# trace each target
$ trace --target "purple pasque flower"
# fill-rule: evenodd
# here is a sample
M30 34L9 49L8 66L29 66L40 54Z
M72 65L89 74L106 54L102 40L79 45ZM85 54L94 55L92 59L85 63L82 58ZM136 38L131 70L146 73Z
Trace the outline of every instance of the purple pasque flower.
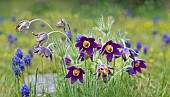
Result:
M82 34L77 34L76 39L77 44L79 41L80 43L80 39L82 36Z
M100 50L102 47L102 40L100 38L98 42L97 50Z
M146 63L144 60L134 60L133 62L132 60L132 65L134 72L135 75L137 72L142 73L141 67L142 68L146 68L145 62Z
M21 93L22 97L29 97L30 92L30 88L25 84L21 87Z
M136 44L136 48L139 50L140 50L142 46L141 42L137 42Z
M21 31L25 29L29 29L30 23L28 20L23 20L19 22L16 27L16 30L20 32Z
M64 57L64 61L66 65L70 65L71 61L72 61L70 57L67 55Z
M129 66L126 70L126 72L130 75L135 75L136 74L132 66Z
M57 24L56 27L63 28L65 29L67 24L67 23L65 19L61 19Z
M24 57L24 61L26 66L30 66L32 63L30 54L28 54Z
M80 52L80 53L77 60L80 61L84 61L86 58L86 60L90 58L92 62L93 60L93 54L91 57L88 53L84 52Z
M84 36L83 35L80 39L80 42L76 43L75 46L78 47L80 52L82 52L86 51L87 54L91 56L92 56L94 52L93 50L95 47L96 49L98 45L95 41L94 43L95 39L93 38L88 38Z
M104 82L107 82L107 76L109 75L113 76L113 73L110 71L114 69L115 68L108 65L103 64L99 66L97 70L94 74L95 75L97 75L96 81L97 80L100 78L100 74L102 77Z
M119 52L121 52L123 60L126 61L129 57L133 59L134 61L135 59L135 55L137 55L137 54L133 49L129 48L124 48Z
M21 60L23 57L23 53L21 49L19 47L16 51L16 56L18 56Z
M47 59L49 56L52 61L52 53L50 49L46 47L42 46L41 46L37 48L36 49L35 53L39 54L37 55L42 55L43 58L45 56Z
M126 47L129 48L131 47L131 43L127 40L125 42Z
M41 46L48 41L48 37L49 37L46 32L40 32L36 34L32 32L35 37L36 35L36 41L39 43L37 45Z
M112 39L111 41L110 39L107 43L106 41L106 44L102 47L101 52L103 56L105 54L108 61L111 62L113 57L113 54L117 55L121 55L120 50L119 52L118 48L122 48L122 45L117 43L113 43Z
M146 55L148 51L148 46L144 46L143 49L143 53Z
M68 74L64 77L67 78L71 78L71 84L75 83L78 79L79 79L79 80L82 84L84 82L83 78L83 74L87 73L86 72L84 69L80 68L79 68L76 66L70 66L66 68L68 69L66 70L69 70Z

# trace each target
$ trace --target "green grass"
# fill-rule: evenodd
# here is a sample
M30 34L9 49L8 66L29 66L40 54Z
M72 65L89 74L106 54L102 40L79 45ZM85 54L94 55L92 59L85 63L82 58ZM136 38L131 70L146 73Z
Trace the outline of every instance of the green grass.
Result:
M49 3L45 1L30 2L28 1L10 1L12 2L1 1L0 15L3 16L5 15L7 17L3 24L0 27L3 33L0 37L0 75L1 76L0 83L0 97L14 97L17 92L15 81L15 77L12 68L11 60L14 55L17 48L21 48L26 56L28 48L33 48L33 45L36 43L35 38L31 33L32 31L36 32L43 31L49 32L51 31L48 27L42 28L40 26L40 22L36 23L36 29L24 31L20 33L15 31L15 27L18 22L11 22L11 16L16 16L18 21L23 19L27 19L40 18L46 20L56 30L62 30L55 27L57 20L60 20L61 18L65 18L71 26L72 30L76 27L79 33L87 34L88 31L92 31L93 35L98 35L100 32L92 30L92 29L95 24L95 20L103 15L105 17L109 16L113 16L116 21L113 25L111 32L113 34L119 30L123 32L127 31L128 33L127 37L132 44L132 48L135 48L135 43L138 41L142 42L143 45L148 45L150 49L149 50L148 55L144 55L140 50L139 58L143 59L147 61L147 69L143 69L143 73L136 76L129 76L125 74L123 76L117 75L111 85L107 86L106 84L101 81L97 81L93 87L92 85L85 89L83 87L84 85L77 83L74 85L68 85L68 88L61 86L59 92L56 96L63 97L68 96L69 93L71 97L83 96L94 97L94 93L96 97L103 97L105 96L110 97L114 96L119 97L125 96L129 97L134 96L134 97L139 96L145 97L146 96L153 97L151 96L161 97L169 97L170 95L169 90L170 92L170 74L169 70L170 70L169 64L170 50L169 45L163 48L162 34L165 32L170 32L170 10L163 10L161 9L153 11L154 15L147 11L148 10L143 10L144 15L138 15L133 18L126 17L123 13L122 7L117 5L113 6L109 5L99 5L95 8L87 5L82 5L78 6L76 1L72 2L63 2L59 1L55 2L53 1L44 7L43 5L38 5L35 10L33 6L40 3ZM29 69L29 74L35 74L36 69L39 68L39 73L42 73L42 60L43 62L44 73L50 73L58 71L60 68L57 67L59 63L58 56L55 63L53 63L48 59L42 58L38 55L34 55L33 62L32 66ZM9 46L7 40L7 36L9 32L18 37L18 43ZM161 20L157 26L152 23L152 18L158 15L162 16ZM158 30L158 35L154 36L150 33L154 30ZM69 79L61 80L65 83L60 83L64 85L69 83ZM95 76L91 75L91 79L95 82ZM118 68L120 67L120 60L117 60ZM75 39L77 33L73 33L74 39ZM10 9L6 8L6 5L11 6ZM75 90L68 90L71 86ZM78 85L80 89L76 89L74 88ZM52 36L51 38L48 43L52 42ZM87 64L92 64L92 62L88 61ZM55 68L51 67L52 63ZM87 94L83 94L85 90ZM120 69L115 69L117 71ZM97 91L93 91L97 89ZM66 90L68 91L61 91Z

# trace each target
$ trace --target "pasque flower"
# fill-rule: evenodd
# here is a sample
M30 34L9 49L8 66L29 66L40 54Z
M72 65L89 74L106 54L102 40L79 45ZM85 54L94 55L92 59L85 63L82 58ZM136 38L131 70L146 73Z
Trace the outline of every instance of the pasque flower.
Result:
M142 68L146 68L145 62L146 63L144 60L136 60L132 61L132 66L134 71L133 71L135 75L137 72L142 73L141 67Z
M29 29L30 23L28 20L23 20L21 21L17 24L16 29L17 31L21 31L25 29Z
M30 92L30 88L25 84L21 87L21 93L22 97L29 97Z
M91 56L92 56L94 52L93 51L94 48L97 48L98 45L95 41L94 43L95 39L93 38L88 38L84 36L83 36L80 38L80 42L76 43L75 46L78 47L80 52L82 52L86 51L87 54Z
M46 32L40 32L36 34L32 32L35 37L36 35L36 41L39 43L37 45L41 46L48 41L48 36Z
M133 59L134 61L135 59L135 55L137 55L137 54L133 49L129 48L124 48L119 52L121 52L123 60L126 61L129 57Z
M78 79L79 79L79 80L82 84L84 82L83 78L83 74L87 73L86 72L84 69L80 68L79 68L76 66L70 66L66 68L68 69L66 70L69 70L68 74L64 77L67 78L71 78L71 84L75 83Z
M121 55L120 50L119 52L118 48L122 48L122 45L121 44L113 43L112 39L111 41L110 39L107 43L106 41L106 44L102 47L101 52L103 56L105 54L108 61L111 62L113 57L113 54L117 55Z
M113 73L110 71L114 69L115 68L108 65L103 64L101 65L100 65L96 72L95 71L94 75L97 75L96 81L97 80L100 78L100 74L102 77L104 82L107 82L107 76L109 75L113 76Z
M64 57L64 60L66 65L70 65L71 61L72 61L70 57L67 55Z
M37 48L35 52L36 53L39 55L42 55L43 58L45 56L47 59L49 56L52 61L52 53L50 49L46 47L42 46L38 48Z

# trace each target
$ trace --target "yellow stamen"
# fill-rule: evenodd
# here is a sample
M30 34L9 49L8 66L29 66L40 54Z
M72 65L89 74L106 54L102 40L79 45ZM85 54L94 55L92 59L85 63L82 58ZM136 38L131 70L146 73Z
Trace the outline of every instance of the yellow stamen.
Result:
M85 48L89 48L90 46L90 42L88 41L84 41L83 44L84 49Z
M134 65L135 67L139 67L141 65L139 63L135 63Z
M111 45L107 45L105 48L106 52L109 53L113 52L113 47Z
M73 70L73 75L76 76L78 76L80 74L80 70L76 69Z

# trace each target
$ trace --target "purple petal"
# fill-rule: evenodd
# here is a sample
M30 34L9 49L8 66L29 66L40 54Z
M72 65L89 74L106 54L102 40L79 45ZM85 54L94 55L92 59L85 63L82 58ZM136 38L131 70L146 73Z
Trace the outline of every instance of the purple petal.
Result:
M80 72L84 74L86 73L86 70L85 70L81 68L79 68Z
M114 46L113 50L113 54L120 55L121 55L120 51L116 48Z
M84 36L83 35L80 39L81 42L84 42L84 40L88 40L88 38Z
M121 44L113 43L112 46L118 48L122 48L122 45Z
M98 44L96 42L92 42L91 45L92 48L97 48L98 46Z
M73 76L73 70L70 70L66 76L65 77L65 78L69 78Z
M82 47L83 43L81 42L79 42L74 45L77 47Z
M109 62L111 62L113 57L113 54L107 54L106 57Z
M146 68L146 65L143 63L141 63L140 66L142 68Z
M142 72L140 68L136 68L136 72L137 70L139 73L143 73Z
M96 40L93 38L88 38L87 40L90 42L94 42Z
M107 76L108 75L104 74L102 76L104 82L108 81L107 80Z
M100 77L100 73L98 73L97 76L96 80L98 80Z
M93 54L93 48L87 48L86 51L91 57Z
M83 74L82 73L78 76L79 78L79 80L82 84L84 82L83 78Z
M108 72L109 75L113 76L113 74L110 69Z
M71 84L75 83L78 79L80 77L76 76L72 76L71 79Z
M70 66L66 68L68 69L66 70L70 70L77 69L77 67L75 66Z

